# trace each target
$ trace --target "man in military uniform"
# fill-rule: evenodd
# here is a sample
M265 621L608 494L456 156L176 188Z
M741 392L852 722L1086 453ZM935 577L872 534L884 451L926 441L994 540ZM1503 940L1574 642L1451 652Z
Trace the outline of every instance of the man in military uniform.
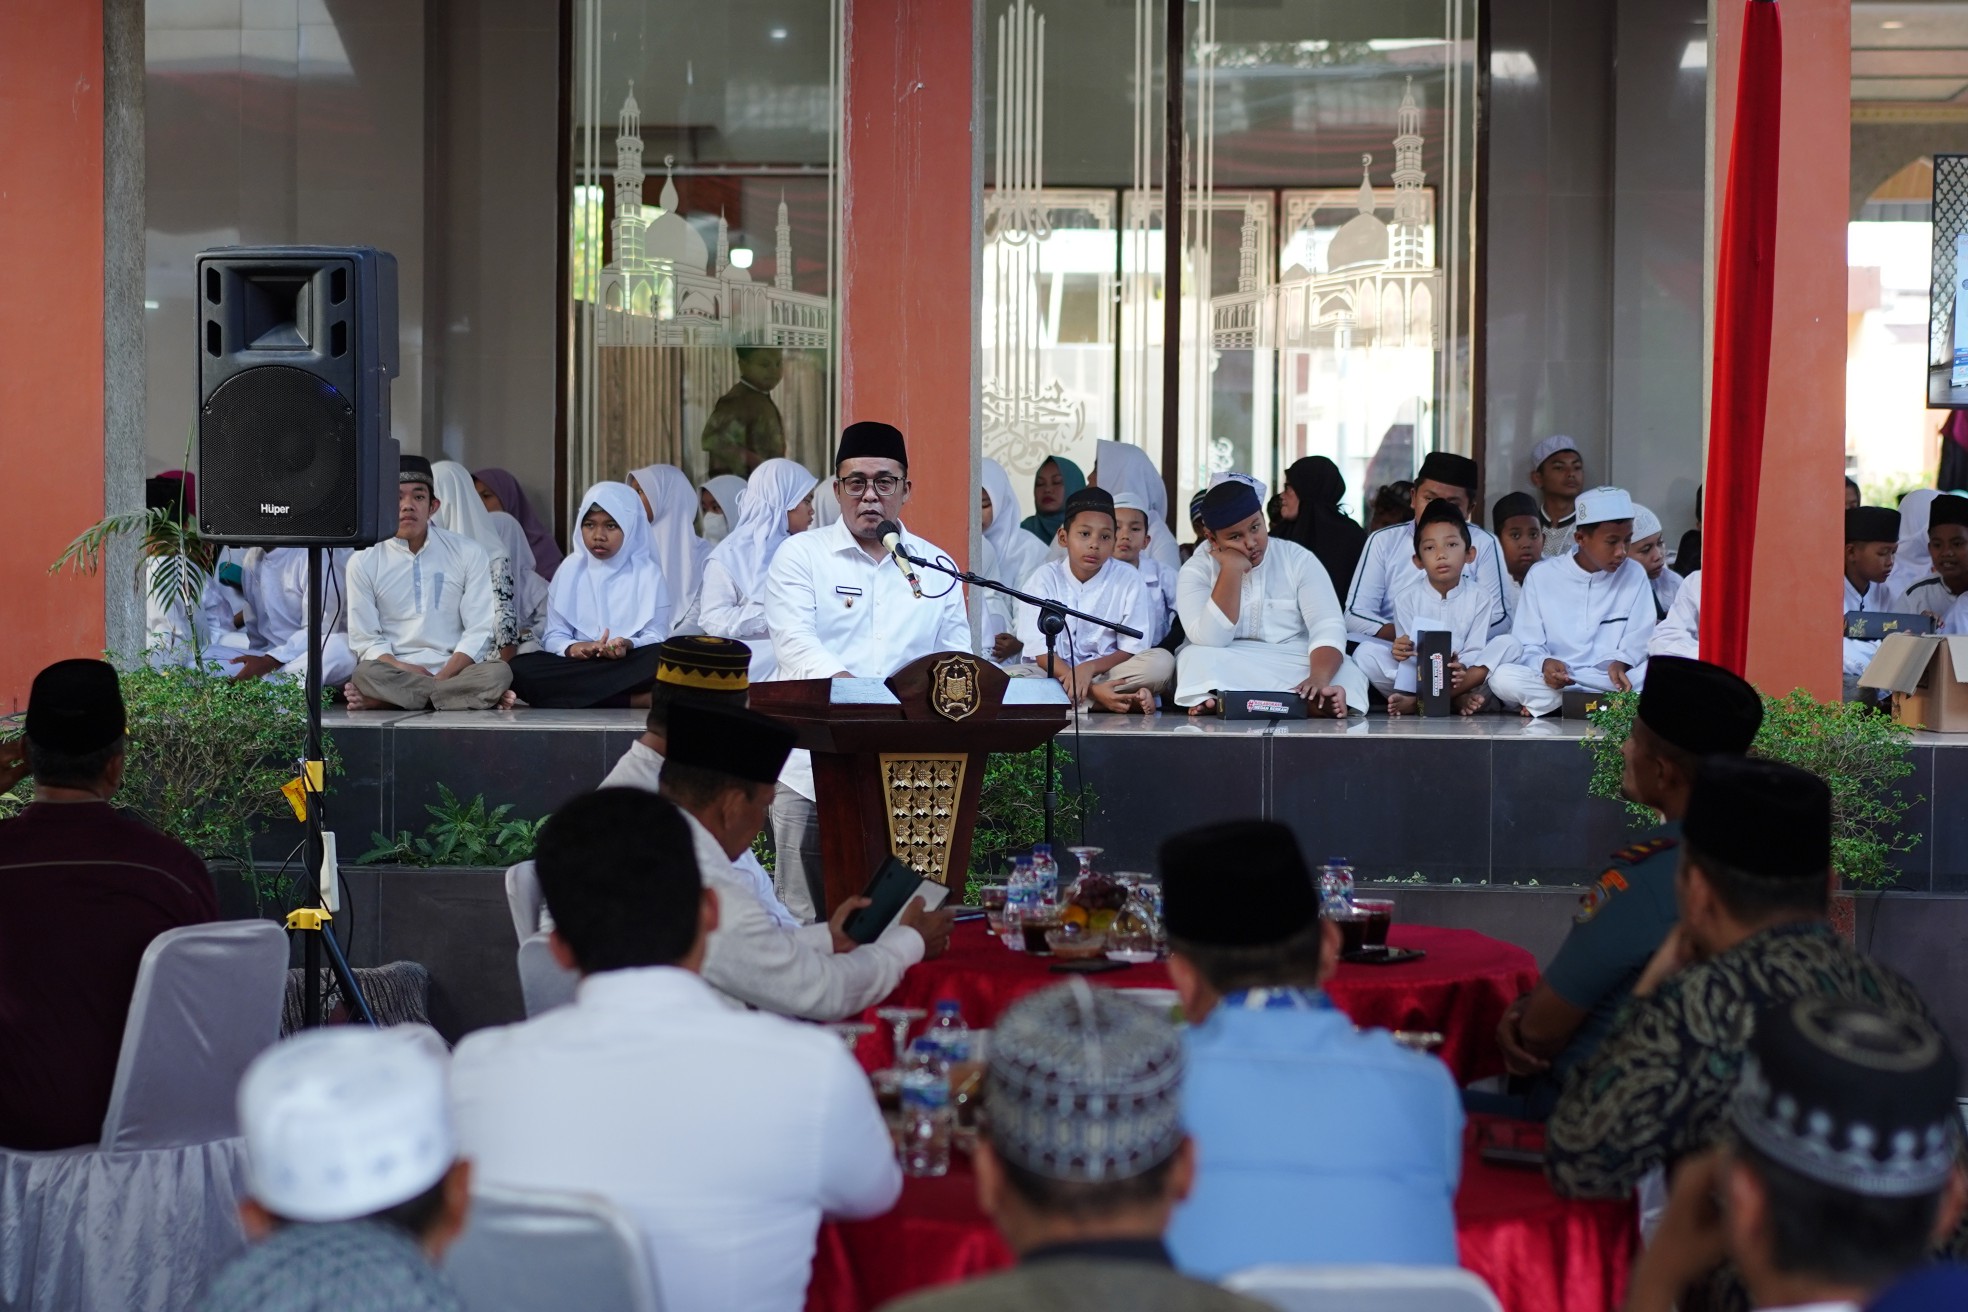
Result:
M1811 773L1778 762L1719 758L1703 761L1684 816L1676 889L1680 920L1648 964L1613 1030L1570 1076L1547 1125L1546 1173L1557 1193L1570 1197L1624 1197L1655 1167L1667 1170L1717 1144L1726 1131L1728 1107L1758 1015L1773 1006L1809 996L1865 1002L1891 1016L1932 1020L1912 985L1843 941L1827 922L1831 879L1831 798L1826 785ZM1683 1310L1747 1307L1740 1283L1726 1273L1702 1297L1681 1302Z
M1624 745L1623 794L1660 812L1664 821L1636 843L1613 854L1612 863L1583 896L1573 929L1536 989L1518 1000L1503 1016L1497 1037L1522 1100L1505 1109L1540 1120L1550 1114L1568 1072L1600 1045L1645 966L1676 921L1674 882L1682 822L1699 760L1706 756L1746 754L1762 722L1762 701L1748 682L1717 666L1685 658L1661 657L1652 660L1631 731Z

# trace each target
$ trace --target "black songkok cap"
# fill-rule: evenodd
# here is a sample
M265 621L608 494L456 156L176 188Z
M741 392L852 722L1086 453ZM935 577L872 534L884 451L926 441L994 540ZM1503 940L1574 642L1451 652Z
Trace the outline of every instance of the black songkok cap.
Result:
M798 737L793 729L748 709L680 702L669 713L666 762L712 771L758 785L776 782Z
M877 458L894 460L907 470L908 462L905 438L900 430L886 423L875 421L861 421L849 425L843 430L837 450L835 466L847 460L861 458Z
M1473 494L1478 486L1479 472L1475 461L1467 457L1448 452L1434 451L1425 458L1416 477L1418 481L1433 481L1464 489Z
M1845 542L1897 542L1900 533L1901 517L1899 510L1882 507L1858 507L1845 510Z
M46 750L72 755L84 755L108 747L123 737L126 730L125 709L116 672L110 664L96 659L74 659L57 662L43 669L33 680L25 723L25 734L30 743Z
M707 635L685 635L668 638L659 645L656 682L717 692L743 692L748 690L751 649L747 644L732 639Z
M1636 717L1666 743L1698 757L1717 755L1742 756L1748 751L1763 721L1763 703L1757 691L1741 677L1719 666L1691 658L1663 656L1650 659Z
M1808 997L1770 1008L1758 1016L1731 1106L1732 1125L1742 1141L1775 1164L1842 1193L1881 1198L1910 1198L1942 1192L1952 1171L1959 1131L1955 1101L1958 1063L1941 1035L1925 1019L1843 999Z
M1073 494L1064 502L1062 523L1070 524L1076 514L1086 511L1104 514L1111 519L1115 519L1115 508L1113 495L1101 487L1089 485Z
M1539 517L1539 507L1530 494L1522 492L1511 492L1501 497L1495 502L1490 521L1493 529L1499 530L1508 519L1519 517Z
M1951 494L1944 494L1935 498L1930 504L1929 528L1945 524L1952 524L1968 527L1968 498Z
M1225 529L1241 524L1263 512L1255 489L1241 480L1229 479L1207 490L1203 495L1200 516L1205 526L1211 530Z
M1285 942L1319 920L1319 902L1313 879L1290 829L1274 821L1249 820L1224 822L1185 831L1163 842L1157 862L1163 885L1166 930L1171 937L1206 946L1253 947Z
M1449 523L1461 526L1465 543L1471 542L1467 520L1458 507L1446 499L1438 498L1428 502L1414 524L1413 534L1416 550L1419 551L1421 536L1426 526L1437 523Z
M1831 797L1827 786L1816 775L1794 766L1767 760L1716 755L1704 759L1694 782L1683 824L1683 837L1690 848L1749 874L1771 879L1824 880L1831 863Z
M434 476L431 462L421 455L405 454L400 457L399 484L421 483L434 491Z

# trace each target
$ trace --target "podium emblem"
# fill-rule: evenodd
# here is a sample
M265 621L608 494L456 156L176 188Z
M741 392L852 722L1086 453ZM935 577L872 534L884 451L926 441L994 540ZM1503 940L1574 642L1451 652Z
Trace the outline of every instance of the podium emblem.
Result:
M953 721L961 721L977 711L982 695L979 669L975 657L951 655L932 666L930 684L930 701L932 709L943 718Z

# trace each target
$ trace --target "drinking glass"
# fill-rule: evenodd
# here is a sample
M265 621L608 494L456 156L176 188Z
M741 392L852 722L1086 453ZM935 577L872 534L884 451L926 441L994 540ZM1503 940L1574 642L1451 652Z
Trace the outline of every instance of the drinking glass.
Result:
M890 1025L893 1038L894 1068L899 1070L903 1067L907 1054L909 1032L915 1022L924 1018L928 1014L921 1008L889 1006L878 1008L875 1014L882 1021Z
M1095 858L1104 853L1104 848L1096 846L1083 846L1068 846L1067 851L1078 859L1078 868L1075 879L1095 873Z
M844 1044L850 1053L857 1053L859 1041L876 1030L877 1026L866 1022L841 1022L832 1023L827 1026Z
M988 927L993 935L1002 935L1005 924L1005 907L1009 890L1005 884L984 884L979 887L980 903L985 912Z

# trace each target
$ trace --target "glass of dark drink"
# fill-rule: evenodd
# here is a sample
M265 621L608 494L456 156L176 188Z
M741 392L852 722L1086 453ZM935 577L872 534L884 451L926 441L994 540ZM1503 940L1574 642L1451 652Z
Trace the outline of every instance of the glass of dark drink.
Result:
M1342 955L1349 955L1359 952L1365 945L1365 936L1368 918L1364 912L1339 913L1334 918L1341 932L1341 947Z
M1367 918L1364 934L1364 945L1370 947L1385 947L1394 912L1394 902L1388 899L1355 899L1354 904L1356 910L1365 914Z

